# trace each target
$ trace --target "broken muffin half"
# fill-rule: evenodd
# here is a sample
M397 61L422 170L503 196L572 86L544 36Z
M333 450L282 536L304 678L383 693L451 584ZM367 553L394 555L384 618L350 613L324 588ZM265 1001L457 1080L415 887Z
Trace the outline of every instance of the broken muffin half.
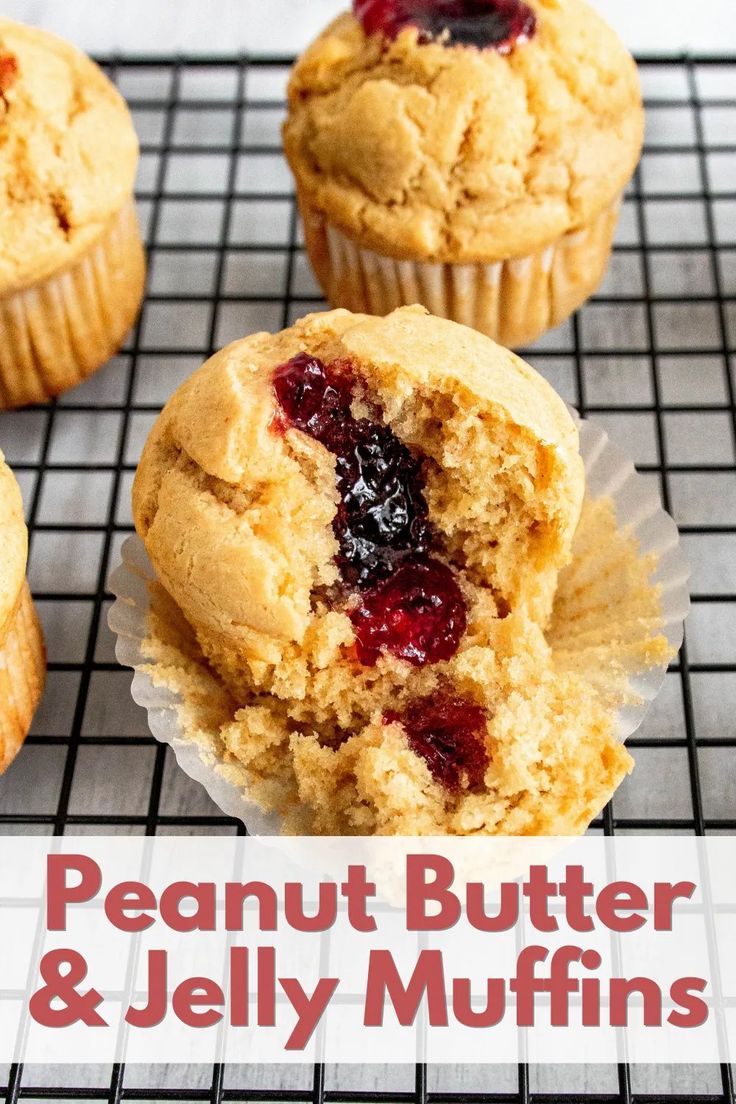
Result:
M134 519L162 587L180 608L210 669L220 681L233 708L218 732L224 753L246 769L251 797L288 816L293 830L332 833L554 833L584 829L629 768L631 759L615 738L613 711L602 706L575 670L557 669L546 634L560 571L569 563L584 496L584 475L575 424L561 399L530 367L480 334L410 307L381 319L338 311L310 316L277 335L258 334L222 349L168 402L146 445L134 486Z

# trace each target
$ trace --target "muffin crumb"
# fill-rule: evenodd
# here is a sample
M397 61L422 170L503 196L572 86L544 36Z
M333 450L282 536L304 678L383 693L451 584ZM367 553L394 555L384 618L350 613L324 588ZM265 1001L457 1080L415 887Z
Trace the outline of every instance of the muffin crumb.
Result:
M667 660L658 591L649 582L654 563L640 559L635 540L619 532L609 503L583 503L584 475L576 427L562 402L536 372L484 337L411 307L383 319L336 312L308 317L279 335L258 335L223 349L182 387L168 404L146 444L134 487L134 518L160 582L183 612L170 617L186 645L169 637L157 603L145 649L153 677L181 694L180 721L189 737L212 747L251 799L284 817L289 830L318 833L552 834L582 831L633 764L617 737L616 710L629 696L632 671ZM436 535L434 547L461 590L467 616L456 648L430 662L409 662L379 639L369 663L361 653L353 606L373 592L344 589L335 519L340 507L335 455L298 425L275 421L274 377L289 400L290 420L331 439L333 406L349 422L370 412L422 461L429 523ZM387 585L400 591L386 621L403 627L416 596L403 592L401 567L391 569ZM355 386L344 393L321 366L349 363ZM207 687L220 686L217 709L211 714ZM622 620L611 628L612 604ZM431 717L422 703L436 703Z

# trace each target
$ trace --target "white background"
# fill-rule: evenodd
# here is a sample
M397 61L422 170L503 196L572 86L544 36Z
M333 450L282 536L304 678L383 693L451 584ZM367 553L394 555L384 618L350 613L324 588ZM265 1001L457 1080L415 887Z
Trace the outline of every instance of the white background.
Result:
M348 0L139 0L7 0L2 5L2 14L57 30L89 51L179 51L187 53L221 52L230 54L237 51L293 53L301 49L330 18L348 7ZM639 51L736 52L736 4L731 0L592 0L594 6L620 31L630 48Z

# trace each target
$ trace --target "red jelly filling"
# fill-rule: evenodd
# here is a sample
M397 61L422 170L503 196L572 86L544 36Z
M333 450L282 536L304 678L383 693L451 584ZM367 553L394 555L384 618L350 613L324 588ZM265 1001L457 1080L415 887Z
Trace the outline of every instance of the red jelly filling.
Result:
M0 97L11 88L18 76L18 64L16 58L11 55L0 55Z
M382 653L386 651L418 667L450 659L456 652L467 625L465 602L452 570L438 560L417 558L404 561L395 574L364 594L361 605L350 614L356 633L357 658L366 666L374 665Z
M374 665L385 650L418 666L448 659L455 653L466 627L465 602L451 569L429 555L434 542L424 493L423 463L387 427L372 419L355 419L350 408L353 386L349 365L328 366L303 352L275 370L274 383L276 397L287 423L321 442L336 457L336 479L340 500L333 526L339 547L337 562L344 582L362 591L361 604L352 612L358 657L366 665Z
M422 463L387 427L367 419L355 419L351 414L352 382L347 366L328 367L316 358L301 354L276 370L273 384L281 408L291 425L321 442L336 458L336 477L340 500L334 527L339 544L338 564L345 582L363 588L388 575L407 554L424 552L430 545L431 536L423 490Z
M537 22L535 12L522 0L354 0L353 9L356 17L362 24L367 34L381 33L392 40L407 26L417 27L422 42L439 40L450 46L465 45L483 49L491 48L503 54L509 53L518 45L525 43L534 36Z
M341 420L350 415L350 406L352 395L352 383L348 376L335 370L328 370L321 361L303 352L275 370L274 377L274 388L280 407L291 425L328 446L330 438L338 432Z
M384 716L384 723L401 723L405 729L411 750L424 759L435 780L450 792L458 792L462 785L472 789L482 784L488 763L485 739L487 713L481 706L460 697L436 695L415 700L403 713L387 712Z

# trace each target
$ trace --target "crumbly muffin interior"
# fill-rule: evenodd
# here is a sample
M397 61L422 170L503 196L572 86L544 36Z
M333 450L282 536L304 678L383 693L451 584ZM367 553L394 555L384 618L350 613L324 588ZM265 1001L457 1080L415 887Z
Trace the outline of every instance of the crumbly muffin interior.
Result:
M181 609L197 643L169 637L170 606L154 605L149 650L184 697L183 718L189 732L213 732L217 748L240 772L252 798L284 815L291 830L322 833L549 832L580 830L600 808L631 764L615 737L612 712L570 662L558 664L545 634L559 572L569 562L582 499L582 475L576 433L563 404L531 370L477 334L406 309L385 320L357 318L342 312L310 318L276 338L262 335L226 350L194 377L167 407L146 448L136 483L134 516L160 581ZM305 350L328 363L350 364L353 375L351 417L376 419L423 460L424 485L435 558L452 571L465 603L466 628L451 658L421 666L386 651L373 663L359 662L353 611L365 597L345 586L338 569L336 462L330 451L306 433L274 420L273 370ZM457 786L444 786L408 738L400 717L418 701L452 697L484 711L482 778L460 773ZM203 664L221 688L205 722L201 714L206 694L196 688ZM654 632L658 602L645 574L637 577Z
M566 475L554 451L544 447L532 433L494 417L493 412L479 410L471 395L455 394L413 394L392 411L392 425L399 436L433 461L427 467L427 497L432 519L442 533L447 553L469 582L493 591L501 607L525 608L542 622L549 615L556 581L556 571L569 556L569 496L564 495Z
M488 729L491 754L482 792L449 794L437 785L420 757L412 753L400 725L383 725L381 707L347 740L333 746L306 725L297 724L275 698L260 696L239 707L203 656L192 631L160 586L153 587L149 637L145 649L154 681L180 693L179 717L183 732L217 757L219 773L240 787L261 807L283 813L287 832L325 834L570 834L583 832L633 766L631 756L615 737L615 709L632 700L628 677L636 670L667 662L669 647L659 632L661 613L658 590L649 582L655 563L640 556L634 539L617 529L613 505L606 499L586 503L575 543L574 558L563 574L548 633L516 614L495 622L491 647L469 649L453 671L458 685L492 707ZM593 549L620 573L615 606L611 607L608 571L590 573L589 560ZM428 691L433 681L424 675L421 686Z

